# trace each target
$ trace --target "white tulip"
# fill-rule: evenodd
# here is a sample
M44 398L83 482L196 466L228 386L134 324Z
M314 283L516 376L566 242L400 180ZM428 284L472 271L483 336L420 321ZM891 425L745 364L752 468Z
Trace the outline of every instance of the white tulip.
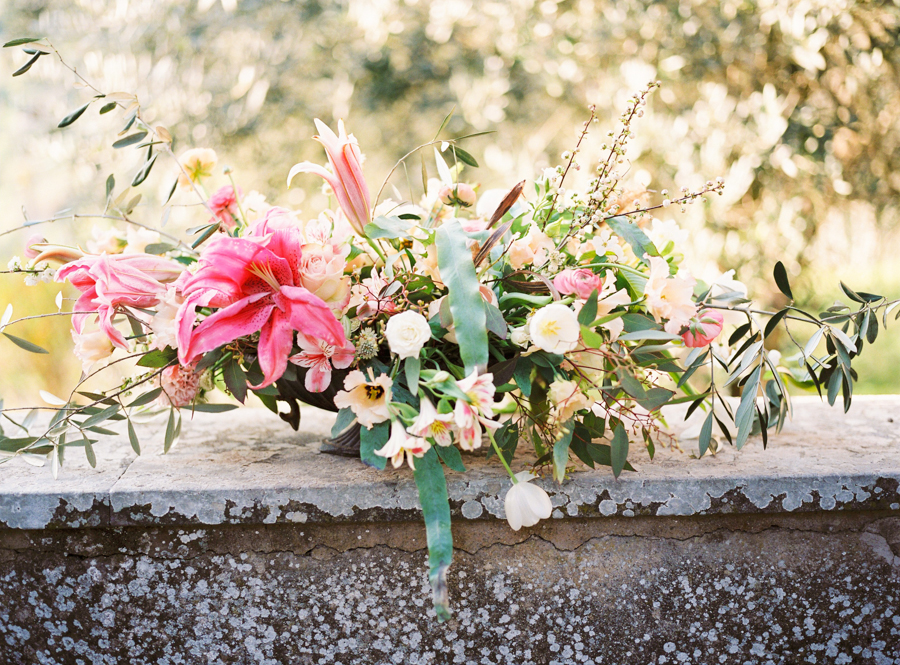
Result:
M538 310L532 317L529 324L529 334L532 342L539 348L547 352L560 354L572 351L578 344L580 333L580 327L575 313L567 306L557 303L552 303Z
M552 511L551 499L545 490L529 482L536 477L527 471L516 473L517 482L507 492L504 503L507 520L513 530L518 531L522 526L529 527L535 525L539 520L550 518Z

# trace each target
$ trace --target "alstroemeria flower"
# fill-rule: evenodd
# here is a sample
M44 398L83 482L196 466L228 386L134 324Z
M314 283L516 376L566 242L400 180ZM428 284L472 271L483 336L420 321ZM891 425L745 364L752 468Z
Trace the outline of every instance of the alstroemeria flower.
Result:
M196 273L185 275L178 285L185 299L178 315L178 349L180 362L186 366L204 353L244 336L259 332L258 356L264 379L258 387L269 386L284 373L293 344L293 331L298 331L336 347L343 347L346 343L345 331L326 303L302 286L299 268L302 238L299 229L294 227L282 228L260 236L252 226L249 238L221 236L210 241L203 251ZM194 329L197 307L218 308Z
M391 398L392 379L387 374L380 374L376 379L370 367L368 382L362 371L354 370L347 375L344 381L344 390L337 393L334 398L334 404L339 408L349 408L355 414L360 425L370 429L376 424L389 418L388 406Z
M433 439L439 446L448 446L452 444L451 432L453 417L453 413L439 414L429 399L423 396L420 402L420 413L407 431L411 434L418 437Z
M517 531L524 526L529 527L535 525L541 519L548 519L552 512L552 503L546 491L530 482L536 478L528 471L523 471L515 474L516 481L508 491L504 501L504 506L507 520L513 530Z
M322 340L315 339L301 333L297 333L297 344L303 350L299 353L289 357L290 362L300 366L308 368L304 381L306 389L311 392L322 392L327 389L331 382L332 367L339 369L345 369L352 364L355 352L354 346L348 341L341 347L332 346Z
M172 281L182 274L183 266L171 260L146 254L121 254L111 255L102 254L86 256L61 267L56 276L57 281L69 280L82 294L74 306L75 311L97 313L100 327L116 347L127 349L128 345L122 333L115 328L112 321L119 308L130 307L141 309L151 308L157 304L165 291L164 283ZM76 333L82 334L88 314L75 314L72 319L72 326Z
M415 471L414 458L421 458L431 448L431 444L422 438L409 435L401 422L394 420L391 426L391 434L384 447L373 452L377 455L391 459L393 467L397 468L403 464L404 458L406 458L411 469Z
M315 123L320 135L312 137L324 146L331 166L331 171L310 162L298 163L291 168L287 181L288 187L295 175L302 173L311 173L321 176L329 183L342 210L358 235L365 237L364 228L371 220L370 194L361 167L362 158L357 141L352 134L347 136L342 119L338 124L339 135L335 133L327 126L316 118Z
M688 330L681 334L685 346L693 348L707 346L722 332L724 319L723 314L716 310L707 309L700 312L695 319L690 322Z
M649 257L650 270L645 290L647 308L658 323L666 319L665 330L672 334L679 334L681 330L696 314L696 306L693 300L693 289L695 282L692 278L677 276L671 277L669 266L665 259L658 257Z
M481 446L482 440L482 426L492 429L497 429L501 425L490 418L494 415L493 411L495 390L492 374L488 373L479 376L476 370L471 375L457 382L457 387L466 394L468 400L458 399L454 409L454 421L458 429L458 441L461 448L471 451Z

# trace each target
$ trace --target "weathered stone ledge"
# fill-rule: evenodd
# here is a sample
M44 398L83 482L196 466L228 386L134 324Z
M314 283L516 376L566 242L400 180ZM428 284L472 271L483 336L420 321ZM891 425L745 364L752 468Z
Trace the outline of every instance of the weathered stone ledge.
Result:
M181 442L166 455L160 454L163 423L140 432L145 454L136 458L124 436L109 437L97 444L98 469L90 469L74 450L56 482L48 470L14 460L0 467L0 528L25 529L148 526L173 526L400 522L419 519L418 497L409 469L377 471L352 460L319 453L319 442L329 434L334 415L313 409L304 410L301 432L295 432L267 411L242 409L225 414L196 414L192 422L185 421ZM660 449L652 462L642 450L630 458L638 471L614 479L608 468L576 471L561 487L548 478L539 482L551 495L556 519L650 516L677 516L855 510L900 511L900 397L857 398L849 415L808 398L795 400L795 416L780 435L771 437L766 451L757 436L740 453L729 447L713 458L693 459L697 440L681 442L683 450ZM503 520L503 498L509 483L499 465L478 455L464 455L467 474L449 473L449 487L455 520Z

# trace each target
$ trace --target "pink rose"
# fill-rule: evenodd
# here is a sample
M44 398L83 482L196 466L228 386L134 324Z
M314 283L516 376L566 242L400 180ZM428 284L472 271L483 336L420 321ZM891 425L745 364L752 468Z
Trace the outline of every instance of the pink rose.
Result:
M722 332L723 326L723 314L716 310L702 310L698 316L691 320L688 330L681 335L684 341L685 346L693 348L707 346Z
M342 311L347 306L350 296L350 277L344 275L346 264L346 252L336 252L333 246L329 244L323 245L315 243L307 243L302 246L302 251L299 267L301 285L323 300L334 310Z
M602 286L602 278L598 275L587 269L566 269L560 273L554 278L553 285L560 294L575 294L578 298L586 300L595 290L599 292Z

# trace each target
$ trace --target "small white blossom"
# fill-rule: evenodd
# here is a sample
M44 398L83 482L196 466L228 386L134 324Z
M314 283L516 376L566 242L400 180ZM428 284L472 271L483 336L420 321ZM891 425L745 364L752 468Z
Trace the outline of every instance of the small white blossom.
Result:
M532 341L538 348L551 353L565 353L574 349L577 345L580 334L580 328L575 313L567 306L557 303L552 303L538 310L531 319L529 326L529 333Z

